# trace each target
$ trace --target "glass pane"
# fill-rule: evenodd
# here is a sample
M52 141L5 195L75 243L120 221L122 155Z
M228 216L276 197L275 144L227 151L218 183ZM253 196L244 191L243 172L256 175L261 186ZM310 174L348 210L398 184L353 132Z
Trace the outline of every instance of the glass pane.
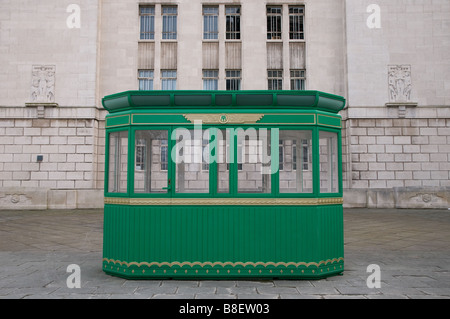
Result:
M135 132L135 162L134 191L137 193L167 193L167 189L168 179L168 132L164 130L143 130Z
M320 131L319 136L319 144L320 166L320 193L337 193L339 185L338 180L338 144L337 133L330 132Z
M209 163L210 159L209 130L189 130L180 128L174 131L174 135L172 138L177 142L172 152L172 158L175 159L176 167L176 193L209 193Z
M177 7L163 7L162 9L163 19L163 23L162 38L165 39L176 39L177 37Z
M204 39L218 39L218 11L219 11L218 7L205 7L203 8L204 20Z
M115 193L126 193L127 191L128 146L128 131L121 131L119 132L113 132L109 134L109 161L108 184L108 192Z
M146 40L147 39L154 39L154 20L155 8L152 6L143 6L141 7L140 8L140 39Z
M238 164L242 164L242 170L238 169L238 193L271 193L271 144L270 129L261 129L257 130L253 128L246 129L248 130L238 129L236 130L238 139L237 152L238 156L237 160Z
M233 136L229 130L218 130L217 137L216 136L217 144L217 193L229 193L229 185L230 181L229 178L230 174L229 169L233 157L232 150L230 151L230 142Z
M280 193L313 193L312 176L312 131L288 130L279 130L280 148L282 148L279 153L280 155L279 189Z

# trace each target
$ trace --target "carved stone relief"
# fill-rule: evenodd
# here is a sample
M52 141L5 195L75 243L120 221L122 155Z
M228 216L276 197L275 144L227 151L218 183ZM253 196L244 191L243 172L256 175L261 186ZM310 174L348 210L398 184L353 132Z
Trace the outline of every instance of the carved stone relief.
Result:
M33 65L32 70L31 98L33 103L55 103L55 79L56 65Z
M389 98L391 103L402 102L411 102L411 91L412 87L411 78L411 65L388 65L388 76L389 94Z

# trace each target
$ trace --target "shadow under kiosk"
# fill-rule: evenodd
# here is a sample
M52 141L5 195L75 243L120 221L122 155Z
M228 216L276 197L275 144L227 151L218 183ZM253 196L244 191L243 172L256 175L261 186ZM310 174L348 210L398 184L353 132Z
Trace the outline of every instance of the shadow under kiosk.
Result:
M221 279L244 278L321 278L342 273L344 269L341 126L341 116L337 113L345 107L345 98L317 91L128 91L104 97L103 105L109 112L106 118L106 141L103 270L109 274L132 279L175 278L210 278Z

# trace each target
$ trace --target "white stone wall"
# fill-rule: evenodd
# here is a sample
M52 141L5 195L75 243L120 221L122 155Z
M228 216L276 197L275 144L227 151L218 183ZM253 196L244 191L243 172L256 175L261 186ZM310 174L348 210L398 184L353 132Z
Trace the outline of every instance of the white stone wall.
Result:
M161 88L159 71L166 65L177 65L177 89L202 89L202 71L207 63L216 63L219 70L219 89L225 89L225 70L231 66L242 69L242 90L267 89L267 58L273 62L273 52L280 52L283 65L283 89L289 89L289 69L294 58L289 49L291 42L287 37L289 5L305 5L305 41L296 44L300 51L304 46L304 63L306 71L306 88L338 94L347 98L348 106L343 112L343 170L346 206L379 207L449 207L450 149L450 2L446 0L323 0L287 1L275 0L268 3L258 0L210 0L204 4L219 5L219 40L203 41L202 1L188 0L142 0L80 0L76 2L80 9L80 28L69 28L66 20L74 13L66 10L74 1L64 0L2 0L0 7L0 208L56 208L101 207L103 198L105 140L104 119L106 112L101 105L101 98L106 95L138 88L137 70L145 61L155 70L155 89ZM155 4L157 16L156 39L142 46L139 42L139 4ZM283 5L283 33L282 41L266 41L266 4ZM162 41L161 36L161 5L178 5L178 37L176 41ZM228 42L225 38L224 5L241 4L241 41ZM373 12L366 12L374 4L379 7L380 28L373 28L366 22ZM392 97L392 85L397 90L411 84L401 101ZM143 52L153 52L154 57L150 63ZM42 91L39 99L33 99L33 92ZM37 163L37 155L43 155L43 162ZM241 59L232 60L232 54ZM393 75L395 69L403 71Z
M22 0L0 1L0 28L1 32L0 51L0 83L0 106L24 107L26 103L31 102L32 66L37 65L52 65L56 67L55 82L55 102L61 106L78 107L87 106L92 107L96 105L97 34L97 24L98 6L97 1L87 0L81 0L76 2L80 7L81 28L71 28L67 27L67 20L71 14L65 11L73 1L50 0L30 1Z
M449 39L450 35L450 2L446 0L423 0L413 1L401 0L397 1L383 0L374 1L366 0L346 0L346 16L348 80L348 101L351 107L384 107L389 100L388 79L388 65L410 65L412 82L411 102L417 102L419 106L435 106L450 105L450 88L448 80L450 76L450 59L448 53L450 49ZM368 28L367 21L371 14L367 12L367 8L374 3L378 4L380 9L381 28Z
M348 108L342 113L345 120L345 128L343 136L345 202L347 206L392 207L449 207L450 152L450 72L450 2L444 0L398 1L379 0L375 1L345 0L346 9L347 93ZM408 94L400 94L400 98L393 98L392 88ZM406 70L396 74L388 73L392 70ZM376 26L376 19L381 25ZM375 10L373 4L379 6Z

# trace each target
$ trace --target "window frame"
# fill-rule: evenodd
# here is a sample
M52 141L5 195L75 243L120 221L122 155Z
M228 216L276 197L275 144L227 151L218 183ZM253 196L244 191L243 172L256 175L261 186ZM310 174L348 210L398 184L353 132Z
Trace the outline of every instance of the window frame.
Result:
M297 40L301 40L301 41L305 40L305 6L299 5L290 5L288 9L289 11L289 40L293 41ZM298 12L294 12L295 9Z
M140 91L151 90L155 89L154 88L154 70L152 69L139 69L138 72L138 87ZM149 72L149 75L145 75L144 72ZM147 85L149 85L148 87L147 89Z
M203 90L207 91L210 90L218 90L219 76L219 70L215 69L203 69L202 73L203 75L202 79L203 81ZM213 87L214 88L207 88L210 87L212 83Z
M229 91L237 91L241 90L242 86L242 70L240 69L226 69L225 72L226 90Z
M241 17L242 19L241 11L242 9L240 5L225 5L225 40L241 40ZM236 12L230 12L235 8Z
M178 6L176 5L164 5L161 7L162 23L162 40L177 40L178 34ZM173 12L169 12L171 11L170 9L174 10ZM169 10L166 13L165 10Z
M178 73L176 69L163 69L162 71L161 69L161 74L160 78L161 82L161 90L176 90L177 88L177 77ZM165 87L164 83L170 83L170 87L166 88ZM164 75L165 72L171 73L168 75ZM173 75L174 73L174 77Z
M283 40L283 7L280 5L266 5L266 18L267 36L267 40Z
M306 90L306 70L304 69L290 69L290 90L296 90L301 91ZM300 84L300 88L296 88L296 81L300 81L299 84ZM296 74L298 71L298 75Z
M142 41L150 40L151 41L155 40L155 6L153 5L140 5L139 8L139 25L140 31L139 40ZM144 9L152 9L152 12L144 12L143 13ZM146 26L148 27L150 31L146 31L145 25ZM149 20L147 24L145 24L145 20Z
M283 69L268 69L267 72L267 76L268 90L282 90L283 88ZM276 75L273 74L276 72Z
M203 23L203 40L218 40L219 36L219 6L209 5L204 5L202 9ZM210 10L216 10L208 12L208 8Z

